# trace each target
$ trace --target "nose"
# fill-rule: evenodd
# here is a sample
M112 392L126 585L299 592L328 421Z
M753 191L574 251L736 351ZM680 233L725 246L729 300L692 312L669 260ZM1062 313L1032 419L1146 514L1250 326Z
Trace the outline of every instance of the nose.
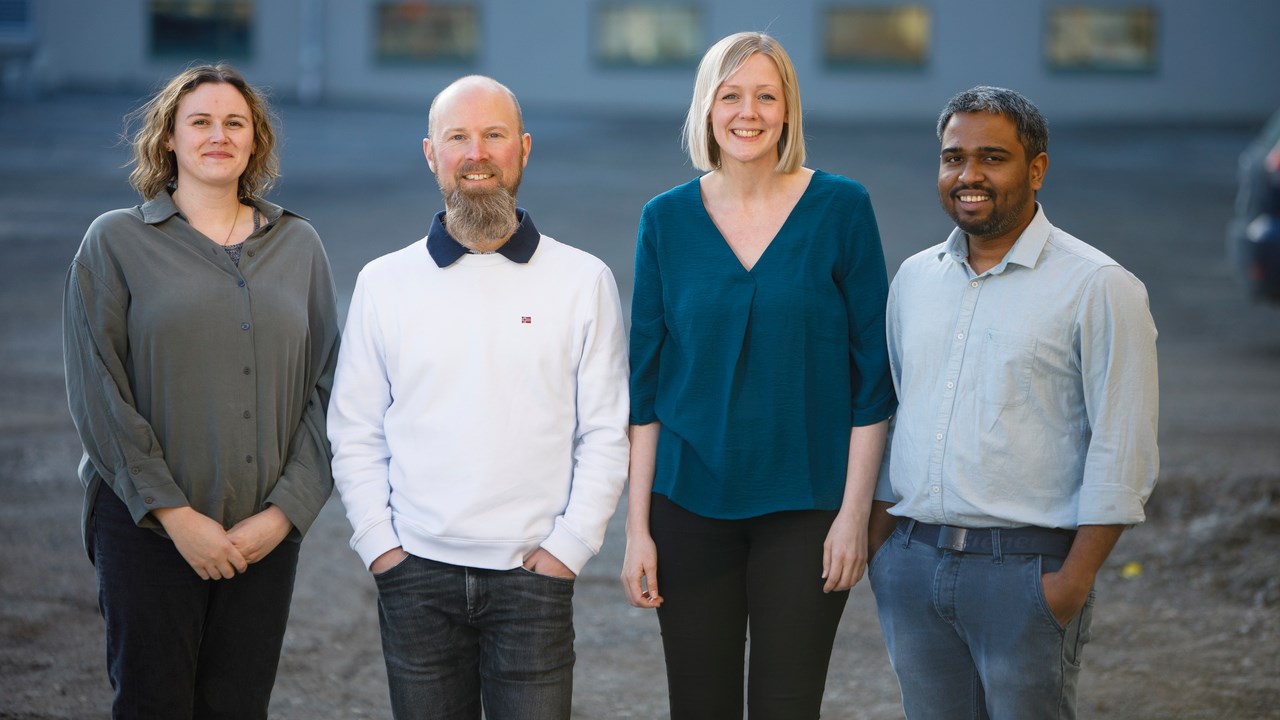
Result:
M740 116L749 118L753 118L757 116L757 101L751 97L745 97L740 110Z
M212 126L210 138L212 141L219 142L224 140L226 136L225 130L221 124L214 122Z
M962 183L969 184L979 182L983 177L979 163L971 160L963 163L958 179Z
M478 162L488 159L487 149L482 139L478 138L471 141L466 148L465 158L469 161Z

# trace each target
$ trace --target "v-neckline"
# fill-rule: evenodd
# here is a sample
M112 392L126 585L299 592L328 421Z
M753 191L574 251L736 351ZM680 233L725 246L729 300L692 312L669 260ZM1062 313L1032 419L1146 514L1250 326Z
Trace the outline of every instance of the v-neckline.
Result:
M694 180L694 188L703 217L719 239L719 244L729 255L737 266L748 275L754 275L754 271L769 254L778 239L782 236L795 215L796 211L806 199L814 185L814 181L822 171L814 169L810 175L804 189L787 213L783 222L756 259L749 269L741 260L709 212L701 190L701 178Z

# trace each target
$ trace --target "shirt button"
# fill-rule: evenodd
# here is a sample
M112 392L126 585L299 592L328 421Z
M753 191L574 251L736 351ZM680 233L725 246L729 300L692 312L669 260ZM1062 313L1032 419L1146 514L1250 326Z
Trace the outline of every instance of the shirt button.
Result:
M962 340L963 340L965 336L966 335L962 332L956 334L957 339Z
M243 279L239 279L241 280L238 280L238 286L240 287L244 287L246 283Z
M971 281L970 286L973 288L977 288L980 284L976 281Z
M251 368L247 366L243 368L243 374L246 375L250 375L251 373Z
M246 463L252 463L253 461L253 456L251 455L246 455L245 458Z
M130 469L131 474L135 475L139 475L141 472L141 470L139 466L132 466Z
M935 485L931 489L931 491L935 494L939 493L940 491L940 487Z
M946 388L949 389L953 389L954 387L954 382L950 381L946 381Z
M944 438L942 433L938 433L935 435L935 439L940 441Z
M154 504L155 500L153 497L149 496L145 497L144 498L144 503L150 505L150 504Z
M255 251L254 250L250 250L246 253L249 257L253 257L255 255Z
M243 416L245 419L250 419L251 415L250 411L245 410L247 411L244 411Z
M241 325L242 330L247 330L250 328L250 324L246 322Z

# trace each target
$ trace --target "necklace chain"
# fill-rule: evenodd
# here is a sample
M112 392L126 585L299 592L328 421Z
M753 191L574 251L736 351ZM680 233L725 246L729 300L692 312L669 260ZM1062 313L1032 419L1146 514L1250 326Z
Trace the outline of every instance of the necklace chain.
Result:
M233 221L228 231L227 235L222 244L223 246L227 246L230 242L233 233L238 223L238 218L240 210L243 205L237 201L237 207Z

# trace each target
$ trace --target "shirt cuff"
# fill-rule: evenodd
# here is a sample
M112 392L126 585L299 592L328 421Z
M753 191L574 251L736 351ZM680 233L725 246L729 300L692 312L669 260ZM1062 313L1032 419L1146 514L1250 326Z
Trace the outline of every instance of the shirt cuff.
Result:
M1081 489L1077 525L1135 525L1145 521L1145 515L1142 498L1130 487L1120 484L1087 484Z

